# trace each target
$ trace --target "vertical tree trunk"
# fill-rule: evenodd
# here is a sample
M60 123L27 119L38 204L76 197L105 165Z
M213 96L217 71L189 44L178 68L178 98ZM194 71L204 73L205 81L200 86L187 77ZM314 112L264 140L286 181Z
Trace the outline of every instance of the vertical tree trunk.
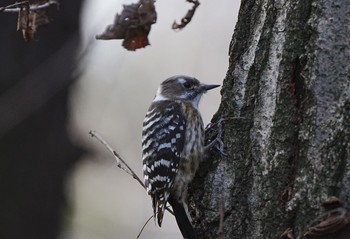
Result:
M344 204L338 211L345 212L350 206L350 26L350 0L291 1L287 0L242 0L239 18L230 47L230 63L226 78L223 84L221 104L207 132L208 139L214 139L219 129L217 122L222 122L222 138L225 148L224 155L213 148L209 158L198 174L190 189L190 203L196 228L201 238L279 238L287 228L291 228L295 238L304 234L317 217L325 213L321 205L323 201L332 196L338 197ZM328 238L349 238L344 229L335 229ZM291 234L281 238L293 238ZM327 230L319 235L330 234Z

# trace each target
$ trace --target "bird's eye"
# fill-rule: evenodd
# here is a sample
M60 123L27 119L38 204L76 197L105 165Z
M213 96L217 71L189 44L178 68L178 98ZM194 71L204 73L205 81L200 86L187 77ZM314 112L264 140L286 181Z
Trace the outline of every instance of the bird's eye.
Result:
M182 85L187 89L192 89L193 88L193 84L189 82L186 82Z

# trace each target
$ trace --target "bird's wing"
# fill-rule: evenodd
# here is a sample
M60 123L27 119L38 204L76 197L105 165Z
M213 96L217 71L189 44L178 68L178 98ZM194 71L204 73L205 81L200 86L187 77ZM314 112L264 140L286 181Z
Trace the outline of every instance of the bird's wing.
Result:
M148 193L152 196L153 202L154 214L158 216L158 224L161 225L164 209L173 185L180 161L180 155L184 147L186 127L186 121L180 104L169 101L161 101L152 104L148 112L144 121L143 128L142 149L143 147L143 168L145 183Z

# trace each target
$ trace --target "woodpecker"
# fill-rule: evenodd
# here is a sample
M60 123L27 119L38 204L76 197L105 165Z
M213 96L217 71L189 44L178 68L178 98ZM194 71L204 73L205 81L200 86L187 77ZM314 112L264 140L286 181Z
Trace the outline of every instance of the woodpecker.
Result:
M184 238L191 239L196 238L189 213L186 200L188 184L191 182L203 157L204 151L204 130L202 118L198 109L198 105L202 95L211 89L218 87L219 85L200 83L196 78L180 75L171 77L162 82L150 106L143 122L142 141L142 155L144 180L147 192L151 196L153 209L154 218L161 227L165 209L168 201L172 208L179 228Z

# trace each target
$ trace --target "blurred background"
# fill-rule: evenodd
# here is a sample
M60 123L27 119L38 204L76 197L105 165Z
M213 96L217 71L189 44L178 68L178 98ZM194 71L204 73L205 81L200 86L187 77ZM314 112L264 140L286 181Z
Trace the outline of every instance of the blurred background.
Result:
M82 239L135 238L146 221L152 214L151 200L139 184L116 165L114 158L105 148L87 133L95 129L128 163L141 178L141 139L142 121L159 84L171 75L182 74L193 76L206 83L221 84L225 76L228 64L228 48L234 28L240 2L227 0L209 1L203 0L190 24L183 30L176 32L170 29L174 20L179 21L192 6L184 1L157 1L155 5L158 14L157 23L153 25L149 37L151 45L133 52L126 51L121 45L121 40L95 41L95 35L102 33L107 25L112 23L116 13L122 11L122 5L134 2L129 0L79 1L61 0L59 11L54 6L47 10L51 23L46 27L40 28L33 42L25 43L20 33L16 31L17 14L0 13L1 36L0 55L0 142L0 182L1 194L0 238L47 238ZM156 227L152 219L139 238L182 238L174 219L168 212L164 219L162 228ZM200 107L206 125L218 107L220 100L220 90L213 90L203 97ZM8 5L14 1L2 1L1 6Z

